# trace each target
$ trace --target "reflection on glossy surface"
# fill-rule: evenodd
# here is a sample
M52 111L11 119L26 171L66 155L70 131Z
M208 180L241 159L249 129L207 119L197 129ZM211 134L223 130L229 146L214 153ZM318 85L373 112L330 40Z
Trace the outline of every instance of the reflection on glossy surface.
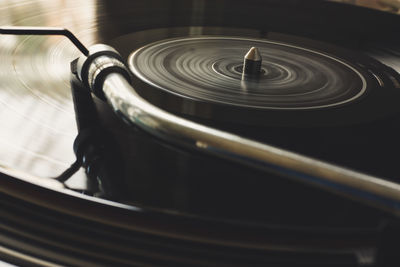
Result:
M69 85L69 62L80 54L78 50L65 38L57 36L0 36L0 75L1 79L0 88L0 122L1 126L0 137L0 163L42 177L56 176L72 163L75 157L72 150L72 143L77 133ZM1 1L0 6L1 15L0 20L0 25L43 26L55 26L67 28L78 35L82 42L89 44L96 41L92 28L87 26L92 24L95 6L93 1L80 2L76 1Z

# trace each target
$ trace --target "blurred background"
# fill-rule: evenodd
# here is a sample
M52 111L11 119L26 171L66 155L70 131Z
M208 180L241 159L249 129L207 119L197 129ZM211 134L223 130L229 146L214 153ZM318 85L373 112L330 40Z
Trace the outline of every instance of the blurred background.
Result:
M338 2L352 4L365 7L372 8L395 13L400 13L400 0L333 0L334 2Z

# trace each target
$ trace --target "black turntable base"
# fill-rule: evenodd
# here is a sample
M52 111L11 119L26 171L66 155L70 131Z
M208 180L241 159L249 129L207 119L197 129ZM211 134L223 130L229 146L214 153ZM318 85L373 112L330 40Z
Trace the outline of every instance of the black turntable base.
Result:
M400 23L397 1L228 1L224 0L70 1L44 1L28 0L1 2L0 47L0 116L1 120L0 143L0 260L23 266L165 266L399 266L400 208L400 180L397 155L400 148L400 59L398 30Z

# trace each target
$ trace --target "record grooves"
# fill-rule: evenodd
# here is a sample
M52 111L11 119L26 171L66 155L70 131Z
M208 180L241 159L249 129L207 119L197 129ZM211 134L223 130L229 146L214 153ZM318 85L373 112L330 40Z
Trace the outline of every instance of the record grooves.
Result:
M256 109L316 109L345 104L355 100L363 95L367 89L364 78L351 66L328 55L287 44L277 43L261 40L243 39L232 37L205 37L166 40L156 44L152 44L137 51L131 57L130 62L133 74L138 76L146 82L160 88L185 97L200 101L205 101ZM241 70L246 47L257 47L263 56L264 63L261 68L263 72L256 78L243 78Z

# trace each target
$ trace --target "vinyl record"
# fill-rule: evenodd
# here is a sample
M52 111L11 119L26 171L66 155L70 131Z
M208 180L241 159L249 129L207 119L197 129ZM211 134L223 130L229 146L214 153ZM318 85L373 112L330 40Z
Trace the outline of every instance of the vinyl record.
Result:
M118 195L110 200L95 194L107 183L90 175L96 170L81 168L65 185L53 179L67 169L76 159L73 147L78 132L71 89L86 90L75 87L69 64L81 54L68 39L58 36L25 36L1 35L0 40L0 125L0 163L2 172L0 182L0 258L16 264L107 265L197 265L230 266L269 265L290 266L378 266L380 259L393 257L391 250L383 250L394 240L388 239L385 232L396 233L395 215L325 191L290 180L275 172L268 173L166 142L121 119L106 102L92 95L100 122L98 136L107 136L99 145L115 149L104 162L118 168L118 172L107 173L108 182L118 182ZM207 1L203 0L89 1L53 1L28 0L0 2L0 25L63 27L69 29L87 46L104 42L119 51L132 73L132 84L143 98L162 109L199 123L389 180L398 182L397 158L392 155L398 151L400 75L397 29L400 18L394 14L326 1ZM259 77L242 78L243 57L252 46L260 50L263 61Z

